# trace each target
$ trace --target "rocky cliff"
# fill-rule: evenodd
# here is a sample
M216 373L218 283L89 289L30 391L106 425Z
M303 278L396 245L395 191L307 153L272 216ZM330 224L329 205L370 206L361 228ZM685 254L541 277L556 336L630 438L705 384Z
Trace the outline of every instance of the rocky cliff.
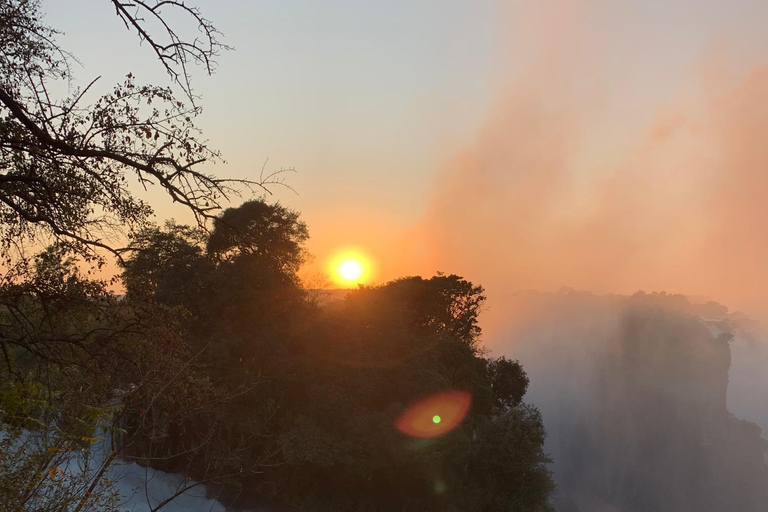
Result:
M627 297L567 292L551 295L530 293L520 295L520 312L509 351L522 362L532 379L528 399L540 407L549 436L546 448L555 460L559 512L641 511L668 512L703 511L768 511L768 471L763 458L768 445L757 425L737 418L725 407L733 325L724 307L714 303L692 305L684 296L640 293Z

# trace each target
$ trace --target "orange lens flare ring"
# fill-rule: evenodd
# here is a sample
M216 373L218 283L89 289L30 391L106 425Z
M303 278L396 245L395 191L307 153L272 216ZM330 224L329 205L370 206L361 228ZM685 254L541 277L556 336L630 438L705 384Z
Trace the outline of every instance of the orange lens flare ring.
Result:
M411 405L395 422L395 427L401 432L409 436L417 438L430 438L442 435L456 428L465 418L470 408L472 401L472 396L469 392L457 391L451 391L431 395Z

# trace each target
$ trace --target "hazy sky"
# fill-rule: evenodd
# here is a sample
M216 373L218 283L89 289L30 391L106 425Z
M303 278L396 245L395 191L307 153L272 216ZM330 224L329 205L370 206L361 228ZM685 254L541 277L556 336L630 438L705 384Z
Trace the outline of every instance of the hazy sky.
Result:
M276 195L285 204L300 210L311 228L314 246L325 250L340 244L367 245L377 230L398 231L418 221L424 209L425 191L431 184L446 147L459 147L472 133L490 98L491 46L494 10L491 2L463 2L454 0L365 2L353 1L194 1L217 26L234 50L221 55L216 75L209 78L198 72L194 85L203 97L204 113L198 122L212 143L223 151L229 165L215 169L218 173L241 177L255 177L268 157L268 168L293 167L299 172L286 178L299 195L276 189ZM122 27L106 0L45 0L43 4L50 23L66 32L61 41L82 61L84 68L78 71L82 83L99 74L104 87L118 80L130 70L141 80L166 80L147 49L138 47L135 37ZM382 247L369 247L372 259Z
M768 144L768 3L763 0L550 0L272 1L196 0L202 11L217 25L234 51L223 54L214 77L195 76L205 109L199 123L214 146L222 150L229 164L213 169L224 176L255 177L268 157L268 168L294 167L300 172L287 178L299 195L275 189L281 202L300 211L310 227L317 269L341 247L359 246L377 266L377 282L410 273L457 272L488 287L496 312L507 290L532 287L554 289L563 286L626 293L641 289L701 294L741 306L765 304L763 263L768 257L768 201ZM101 74L104 88L131 70L140 81L166 80L153 58L118 21L106 0L43 0L50 24L67 32L60 41L82 61L81 83ZM185 216L156 202L160 216Z

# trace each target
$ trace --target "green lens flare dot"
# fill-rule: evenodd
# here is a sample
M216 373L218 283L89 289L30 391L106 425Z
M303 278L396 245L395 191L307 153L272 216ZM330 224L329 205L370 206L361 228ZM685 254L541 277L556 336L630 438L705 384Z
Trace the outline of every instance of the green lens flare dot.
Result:
M438 415L434 415L432 419L433 423L438 424L441 422L441 417Z

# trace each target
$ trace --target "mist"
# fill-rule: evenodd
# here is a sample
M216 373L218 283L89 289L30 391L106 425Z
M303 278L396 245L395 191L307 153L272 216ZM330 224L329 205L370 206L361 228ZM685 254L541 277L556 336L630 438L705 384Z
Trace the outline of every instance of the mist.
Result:
M558 510L764 510L767 467L763 464L768 426L767 338L763 327L768 315L768 200L768 144L768 56L749 45L749 29L739 33L728 23L729 6L675 4L666 10L653 2L632 11L628 2L574 2L546 1L499 8L496 96L472 143L446 156L420 230L433 264L458 271L488 288L488 310L484 312L485 339L495 354L519 358L532 380L527 399L542 410L558 491ZM698 8L723 20L708 33L693 34L686 26ZM751 4L738 6L757 19L766 17L763 8ZM691 306L714 300L727 306L713 312ZM686 295L657 295L650 305L637 290ZM671 36L677 45L662 46Z
M565 291L556 294L518 293L515 312L526 319L508 334L512 344L503 349L519 358L532 380L527 398L541 410L547 430L546 450L552 457L557 490L555 501L558 511L625 511L764 510L768 503L768 468L763 457L768 444L757 425L732 413L754 413L756 405L743 395L735 410L729 383L729 368L735 333L748 338L753 325L715 303L694 304L681 295L639 293L629 297ZM739 379L751 380L744 371ZM741 348L734 353L745 355Z
M726 38L739 41L739 33L712 32L710 42L703 35L686 37L686 16L660 10L649 20L627 10L626 2L572 2L544 1L500 10L497 93L473 142L458 152L449 152L444 166L440 169L422 228L435 263L460 270L486 285L494 300L487 324L494 327L503 308L503 294L512 289L556 290L562 286L605 293L633 293L638 290L660 290L709 297L757 315L768 311L765 294L768 277L762 270L768 251L768 204L764 200L768 186L764 165L768 149L761 141L768 126L768 59L746 54ZM675 48L659 48L656 39L664 40L664 30L677 35L691 57L685 62Z

